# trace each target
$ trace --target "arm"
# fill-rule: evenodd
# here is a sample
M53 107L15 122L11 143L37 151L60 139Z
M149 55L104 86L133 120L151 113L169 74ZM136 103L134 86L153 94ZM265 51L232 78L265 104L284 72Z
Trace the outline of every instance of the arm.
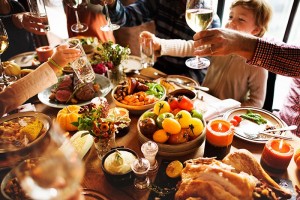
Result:
M54 65L48 61L39 66L38 68L24 77L18 80L14 83L5 88L0 94L0 116L14 109L23 104L26 100L54 84L58 82L57 75L61 74L61 69ZM59 46L57 50L52 57L52 60L56 63L61 66L65 66L65 65L79 57L80 53L79 50L73 49L69 49L65 46Z
M195 44L194 42L195 48L204 45L210 45L210 47L202 50L196 50L194 55L204 56L208 56L212 55L217 56L232 54L236 54L241 56L247 59L249 64L258 66L266 69L275 73L288 76L300 77L300 62L299 58L300 54L300 47L295 46L291 46L283 43L273 43L269 41L265 41L261 39L254 36L227 29L212 29L196 33L194 36Z

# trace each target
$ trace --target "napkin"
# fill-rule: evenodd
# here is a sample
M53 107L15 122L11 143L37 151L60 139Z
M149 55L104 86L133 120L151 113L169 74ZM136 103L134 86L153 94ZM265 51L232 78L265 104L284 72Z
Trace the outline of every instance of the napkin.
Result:
M207 110L204 114L204 117L206 121L208 121L218 116L231 109L241 107L241 103L240 102L233 99L226 99L214 104L211 104Z

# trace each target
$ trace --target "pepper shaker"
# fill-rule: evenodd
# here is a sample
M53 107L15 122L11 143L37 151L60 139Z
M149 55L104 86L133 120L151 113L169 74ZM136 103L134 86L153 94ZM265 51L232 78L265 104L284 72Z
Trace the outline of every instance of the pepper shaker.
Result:
M150 171L153 171L157 169L158 167L158 163L155 157L158 151L158 146L155 142L151 141L147 141L149 142L145 142L141 147L141 150L144 156L150 163Z

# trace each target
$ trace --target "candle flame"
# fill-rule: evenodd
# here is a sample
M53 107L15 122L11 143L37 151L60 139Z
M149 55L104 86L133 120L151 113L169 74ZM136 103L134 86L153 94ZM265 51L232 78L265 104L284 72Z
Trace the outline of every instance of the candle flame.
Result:
M281 150L283 147L283 139L281 139L279 146L279 150Z
M218 130L221 131L222 129L222 123L218 123Z

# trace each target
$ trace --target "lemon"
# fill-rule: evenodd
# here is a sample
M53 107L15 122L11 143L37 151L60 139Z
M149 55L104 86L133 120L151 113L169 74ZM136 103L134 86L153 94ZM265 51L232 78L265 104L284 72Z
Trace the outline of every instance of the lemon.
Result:
M181 172L183 168L183 164L178 160L173 160L175 161L170 162L167 167L166 169L166 173L168 177L172 178L176 178L180 176L181 174Z

